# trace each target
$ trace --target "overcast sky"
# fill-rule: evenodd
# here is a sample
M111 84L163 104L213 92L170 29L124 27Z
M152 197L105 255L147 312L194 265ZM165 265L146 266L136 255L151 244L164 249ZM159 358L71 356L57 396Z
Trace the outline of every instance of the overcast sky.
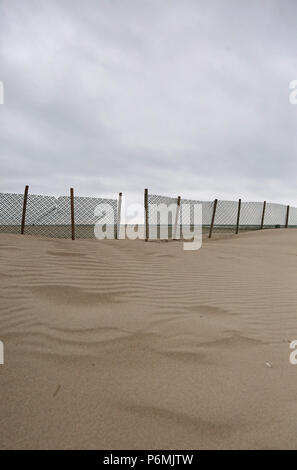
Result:
M220 198L251 200L266 200L297 204L297 105L289 104L289 82L297 77L297 1L205 0L45 0L0 0L0 78L5 88L5 103L0 106L0 146L1 163L0 192L22 192L25 184L29 184L31 193L67 195L69 186L74 186L76 195L108 196L122 192L142 196L144 187L155 193L207 199Z

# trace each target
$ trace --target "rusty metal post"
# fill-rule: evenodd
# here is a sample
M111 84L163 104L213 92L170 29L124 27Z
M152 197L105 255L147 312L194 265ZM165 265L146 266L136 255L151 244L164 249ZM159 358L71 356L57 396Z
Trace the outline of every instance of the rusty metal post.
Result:
M70 196L71 214L71 220L72 236L72 240L75 240L75 226L74 209L74 192L73 188L70 188Z
M174 229L172 239L176 239L177 230L178 222L179 218L180 210L181 197L179 195L177 199L177 204L176 213ZM179 233L178 239L180 238L180 234Z
M25 221L26 215L27 201L29 186L27 185L26 184L24 192L23 207L22 215L21 228L21 234L24 234L25 228Z
M289 216L290 207L289 205L287 206L286 219L285 228L288 228Z
M212 237L212 233L214 224L216 211L217 205L218 200L216 199L215 198L213 208L213 212L211 222L209 233L209 238L211 238Z
M265 214L266 206L266 201L264 201L263 206L262 217L261 221L261 225L260 229L263 229L264 223Z
M145 241L147 242L149 239L149 216L148 197L148 189L145 189L144 192L144 201L145 219Z
M237 220L236 225L236 229L235 233L238 234L239 230L240 217L241 205L241 199L239 199L238 204Z

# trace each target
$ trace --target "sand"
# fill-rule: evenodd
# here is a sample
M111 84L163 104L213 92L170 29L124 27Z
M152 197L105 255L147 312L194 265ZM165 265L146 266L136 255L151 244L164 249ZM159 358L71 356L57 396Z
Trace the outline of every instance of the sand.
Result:
M200 251L183 251L181 242L106 241L88 240L58 240L0 233L0 337L5 347L5 364L0 366L0 418L1 422L0 449L205 449L255 449L297 448L297 367L289 363L289 342L297 338L297 231L288 229L246 233L224 239L206 241Z

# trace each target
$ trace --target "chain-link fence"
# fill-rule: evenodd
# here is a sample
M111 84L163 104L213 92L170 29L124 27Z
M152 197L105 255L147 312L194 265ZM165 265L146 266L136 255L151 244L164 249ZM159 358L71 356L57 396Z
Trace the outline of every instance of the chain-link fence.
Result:
M271 228L297 228L297 208L273 203L218 200L210 201L194 200L151 194L145 189L144 220L145 239L175 239L182 238L196 227L202 226L202 235L210 237L224 235L244 231ZM75 197L71 188L70 195L57 197L44 195L29 194L27 186L24 194L0 193L0 232L23 233L30 235L35 235L59 238L94 238L95 228L103 232L109 230L109 238L117 238L120 229L121 193L119 193L119 200L89 197ZM198 205L202 210L202 215L197 209Z
M162 239L172 238L173 234L173 229L177 215L178 206L177 203L177 198L148 194L148 204L149 212L148 229L149 233L148 235L148 239L157 239L164 238ZM162 221L162 213L166 217ZM164 208L167 208L168 212L164 211ZM146 207L145 210L146 213Z
M149 239L168 238L178 238L182 237L182 230L186 228L189 230L193 230L196 225L201 224L201 220L194 220L199 218L199 214L195 214L195 208L198 204L202 206L202 230L204 234L209 233L213 211L214 201L202 201L170 197L152 194L148 194L148 215ZM166 211L164 211L162 205L168 208L168 219L166 217ZM166 236L167 232L167 220L168 220L168 237ZM163 220L161 220L162 216L163 213Z
M168 218L168 238L179 238L182 234L183 227L189 227L192 231L197 223L197 218L195 221L195 206L200 205L202 209L202 232L203 236L212 237L245 231L273 228L297 228L297 208L280 204L261 202L249 202L221 200L207 201L185 199L178 197L170 197L147 193L147 204L145 204L145 219L148 230L148 239L166 238L166 231L162 229L166 223L165 216L161 222L160 215L162 204L171 209Z
M25 191L25 196L21 194L0 193L0 232L23 233L30 235L34 235L58 238L70 238L74 235L75 238L94 238L94 230L95 224L99 225L102 219L103 230L107 225L113 228L115 238L117 233L118 211L118 201L115 199L110 199L87 197L73 197L74 219L72 224L71 209L71 197L67 196L61 196L57 198L53 196L30 194L26 195Z
M293 207L291 207L289 208L288 225L290 227L297 227L297 208Z

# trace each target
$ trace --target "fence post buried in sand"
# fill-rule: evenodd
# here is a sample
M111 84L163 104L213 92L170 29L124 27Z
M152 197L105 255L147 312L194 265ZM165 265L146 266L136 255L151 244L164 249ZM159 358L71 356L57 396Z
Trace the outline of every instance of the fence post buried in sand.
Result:
M117 216L116 233L116 239L119 239L120 233L121 215L122 197L122 192L120 192L119 195L118 201Z
M238 209L237 218L236 229L235 233L238 234L239 230L240 217L241 205L241 199L239 199L238 204Z
M211 223L209 233L209 238L211 238L214 224L216 211L217 205L218 200L216 199L215 198L214 203L212 216Z
M27 185L26 184L24 192L23 207L22 215L21 228L21 234L24 234L25 224L26 213L27 201L29 186Z
M289 216L290 207L289 205L287 206L286 219L285 228L288 228Z
M175 221L173 236L173 239L176 239L177 227L179 218L180 210L181 197L179 196L178 195L177 201L177 205Z
M75 240L75 228L74 211L74 192L73 188L70 188L70 194L71 212L71 220L72 236L72 240Z
M260 229L263 229L264 223L265 214L266 206L266 201L264 201L263 206L262 217L261 221L261 225Z
M147 242L149 238L149 216L148 199L148 189L145 189L144 192L144 200L145 218L145 241Z

